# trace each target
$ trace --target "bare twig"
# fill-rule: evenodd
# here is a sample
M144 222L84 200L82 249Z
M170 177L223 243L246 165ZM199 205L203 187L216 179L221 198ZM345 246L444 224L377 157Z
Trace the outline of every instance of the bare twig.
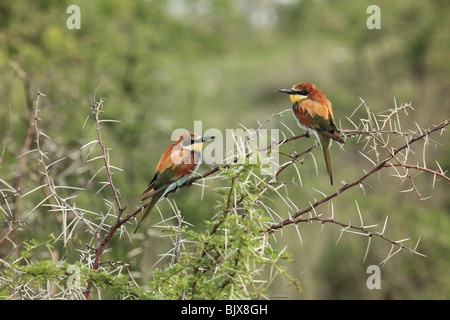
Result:
M19 165L16 172L14 186L15 190L22 190L23 179L25 174L25 170L28 164L29 160L29 152L32 148L33 144L33 139L35 134L35 130L34 121L35 123L34 115L33 102L30 89L30 80L28 75L21 67L16 61L11 60L9 64L14 70L17 74L22 80L24 86L24 90L26 102L26 106L28 111L28 127L24 145L22 149ZM14 200L14 216L17 220L19 217L20 199L20 195L21 194L17 193Z
M99 117L100 110L105 100L104 98L101 98L99 102L94 101L92 105L93 115L95 122L95 126L97 133L97 141L101 149L104 162L104 166L106 170L108 177L108 183L112 190L114 197L119 213L117 219L121 219L120 218L125 208L122 208L119 197L118 192L114 185L112 177L111 170L109 162L109 156L107 151L102 141L101 134L101 129Z
M41 135L46 136L38 127L40 109L39 108L41 95L45 97L45 94L38 92L37 99L35 103L34 119L34 126L36 134L36 148L39 155L39 161L43 168L43 174L45 178L45 183L43 186L47 187L51 192L45 197L44 201L53 198L57 203L52 205L58 210L68 210L72 212L86 225L88 229L92 234L96 233L90 222L86 219L82 213L78 211L76 207L68 203L66 198L61 197L58 193L55 185L53 180L50 175L49 169L52 164L47 165L47 156L43 149L41 145Z

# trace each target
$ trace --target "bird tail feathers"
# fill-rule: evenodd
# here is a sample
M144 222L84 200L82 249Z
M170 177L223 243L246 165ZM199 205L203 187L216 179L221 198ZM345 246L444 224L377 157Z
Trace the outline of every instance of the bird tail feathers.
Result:
M322 134L320 134L319 139L323 150L324 158L328 174L330 178L331 185L333 185L333 169L331 153L330 149L331 141L329 137Z
M159 198L158 196L154 196L149 203L147 207L146 207L142 217L137 226L134 232L135 233L136 233L139 227L143 221L149 214L150 212L156 204L158 202Z

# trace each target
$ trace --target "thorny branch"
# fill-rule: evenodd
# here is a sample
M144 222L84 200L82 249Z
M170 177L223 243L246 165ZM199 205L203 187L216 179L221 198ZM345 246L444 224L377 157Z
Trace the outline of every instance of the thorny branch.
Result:
M390 160L395 159L395 156L401 151L407 148L412 144L423 139L434 132L442 130L450 123L450 119L447 120L432 128L427 130L422 134L410 139L410 140L401 147L393 152L384 160L357 180L346 184L334 193L327 196L316 202L307 208L306 208L295 213L292 217L281 222L273 225L266 232L270 234L290 224L297 224L302 222L319 221L323 223L328 222L340 225L345 228L357 229L365 233L370 236L377 236L392 243L415 254L419 254L415 250L405 247L401 242L392 240L387 238L381 233L369 231L362 226L358 227L336 221L332 219L323 219L318 217L306 218L307 219L301 218L301 216L312 211L320 205L338 196L352 187L362 184L367 178L385 167L398 166L404 166L405 164L398 162L394 164L389 163ZM448 181L450 181L443 173L441 173L427 169L423 171L434 173L436 175L443 176ZM424 169L420 167L407 165L406 167L411 168Z
M92 104L92 114L95 120L95 126L97 133L97 141L101 149L104 162L104 166L106 170L108 178L108 182L112 190L119 212L118 218L119 220L125 208L122 208L119 197L118 191L114 185L110 166L109 161L109 153L106 149L103 143L101 136L101 129L99 117L100 110L105 100L104 98L101 98L99 102L94 101Z
M351 119L352 115L347 118L356 128L341 130L347 139L355 138L359 141L365 139L367 145L374 154L373 168L351 183L344 184L341 188L317 201L306 208L299 210L290 217L268 227L262 234L268 235L289 225L296 225L306 222L317 222L338 225L345 231L353 230L370 238L377 237L390 243L399 250L405 250L417 255L421 255L416 249L407 247L403 244L403 240L393 240L385 236L384 229L380 232L372 230L367 226L340 222L333 217L327 218L315 214L315 209L354 187L364 184L366 179L385 168L399 168L403 174L396 175L402 179L407 178L420 201L426 200L420 194L414 181L414 177L409 174L409 169L434 175L433 186L438 178L450 182L447 171L442 170L438 163L439 171L428 168L424 158L423 165L407 163L410 146L424 140L424 146L431 141L430 136L438 132L443 132L450 123L450 118L428 129L406 130L402 130L398 116L403 112L408 115L409 108L413 110L410 104L397 105L386 114L376 115L370 110L363 99L359 107L363 106L367 115L367 119L360 119L361 124L355 125ZM110 164L109 151L102 142L100 113L106 99L92 102L92 115L94 120L97 137L95 145L99 144L109 186L112 191L118 212L115 222L102 239L100 235L102 228L94 228L92 224L76 206L69 203L69 199L61 196L51 176L51 167L62 159L51 162L42 142L49 138L39 127L39 120L41 98L46 95L38 91L34 109L30 93L28 75L16 64L11 61L11 65L24 82L29 113L29 123L28 132L19 168L19 178L23 175L28 155L37 151L39 164L43 167L42 174L44 183L41 187L47 190L46 197L38 206L47 201L55 211L63 212L71 212L86 226L88 231L97 239L96 247L92 248L95 254L92 270L98 270L102 264L114 264L115 262L101 261L105 248L120 227L138 215L148 204L142 206L122 218L126 208L121 206L119 189L114 186L112 168ZM266 190L275 190L275 184L283 184L276 180L283 171L297 162L301 161L300 157L312 151L318 145L314 145L301 152L293 155L283 152L279 154L290 159L280 166L271 179L267 179L258 192L257 198L260 199ZM234 164L238 164L242 157L237 156L230 163L214 167L204 174L194 176L181 187L189 186L196 181L212 177L222 169L228 169ZM243 157L248 158L258 152L262 152L301 138L306 135L293 135L274 142L264 148L248 151ZM233 211L244 198L232 201L232 196L235 186L235 181L233 178L227 199L226 211ZM400 137L406 140L401 146L394 149L389 143L389 136ZM281 116L284 112L274 113L251 134L257 134L266 125L277 117ZM22 195L20 187L21 183L16 181L14 197L18 201ZM179 258L181 241L179 232L176 241L176 259ZM85 293L85 298L89 299L92 289L89 284ZM178 231L180 232L183 218L179 216ZM214 263L220 263L221 258L218 254L214 259ZM0 201L6 200L7 196L0 194ZM34 141L37 149L31 150ZM386 158L382 160L383 150L386 154ZM387 259L395 254L391 251ZM310 213L309 217L305 217L305 213ZM15 208L19 208L17 202Z
M449 123L450 119L443 122L438 125L419 133L415 132L402 132L398 125L393 127L391 120L393 116L397 116L400 111L406 111L409 105L403 105L394 109L386 116L380 126L376 117L362 101L367 113L367 119L362 119L363 129L359 128L355 125L356 129L340 131L349 138L355 136L359 139L367 134L372 143L372 148L376 158L375 166L368 172L355 181L346 184L333 193L328 195L306 208L298 211L288 219L284 220L269 227L265 233L270 234L288 225L296 225L303 222L310 222L315 221L323 223L329 223L341 226L345 230L356 230L370 237L378 237L401 249L405 249L414 254L421 255L414 249L404 246L401 241L396 241L386 237L383 232L372 231L363 225L357 226L340 222L332 218L321 218L320 216L302 217L305 213L313 212L315 208L327 202L353 187L363 184L366 179L383 168L394 167L401 167L412 182L413 188L419 195L420 200L422 200L414 184L413 178L407 174L407 169L414 169L433 174L446 180L450 180L442 170L437 171L421 166L408 164L398 158L402 151L409 149L410 145L427 138L434 132L443 130ZM109 184L113 192L116 204L119 212L115 223L95 248L95 258L93 266L94 271L99 268L102 255L108 242L114 235L118 228L139 214L149 204L145 204L122 218L121 217L125 209L121 207L118 191L114 185L110 168L108 152L101 139L101 129L99 116L100 108L103 104L104 99L93 103L93 113L98 137L97 141L101 148ZM281 154L291 159L279 167L272 180L266 183L260 192L260 196L268 189L274 189L277 177L288 167L297 161L299 157L312 151L316 144L305 151L295 155ZM242 157L236 156L230 163L214 167L206 173L193 177L180 187L190 186L193 182L212 176L222 169L229 169L232 164L236 164ZM379 137L383 134L394 134L410 138L402 146L396 149L392 149ZM256 152L264 151L291 141L305 137L305 135L297 135L274 142L265 148L247 152L244 157L249 157ZM381 153L377 149L379 145L386 150L388 155L385 160L380 160ZM227 209L234 205L230 201L233 188L232 183L228 196ZM275 117L275 114L257 128L260 129ZM90 298L91 287L89 285L84 296Z
M380 123L376 116L372 114L363 101L367 115L367 119L361 119L362 129L355 124L355 129L340 130L347 138L355 137L359 140L366 136L371 143L371 147L375 154L374 167L355 181L347 183L335 192L324 197L308 207L298 211L289 218L268 227L263 234L268 235L289 225L297 225L304 222L314 222L333 224L342 227L342 231L353 231L368 236L369 240L373 237L377 237L391 243L393 247L398 247L398 250L392 253L392 249L385 261L400 250L404 249L416 255L420 255L415 248L412 249L403 245L403 240L395 241L385 236L384 229L380 232L371 230L361 222L360 226L341 222L333 218L325 218L317 215L304 218L305 213L315 213L315 208L333 199L353 187L364 184L366 179L384 168L401 168L403 175L398 175L402 180L405 176L411 181L413 188L419 196L420 201L423 200L414 183L414 178L408 174L408 170L416 170L434 175L433 185L438 177L450 183L450 179L438 164L439 170L433 170L427 167L425 161L423 165L414 165L406 163L408 151L411 145L422 140L431 141L429 136L436 132L444 130L449 123L449 119L429 129L405 132L401 130L400 123L391 120L401 111L407 112L409 105L396 106ZM97 136L96 142L100 147L108 182L113 194L118 211L116 220L102 240L100 236L101 227L97 231L92 225L76 207L69 204L68 199L58 195L58 189L50 175L50 167L59 160L50 163L47 153L43 150L42 137L49 138L40 129L38 125L40 109L40 98L46 95L39 92L35 105L33 116L33 130L36 136L36 145L39 161L43 168L44 185L49 191L42 203L54 199L50 205L57 211L71 211L87 228L97 239L97 245L93 249L95 253L92 270L96 270L103 264L108 263L100 261L107 245L120 227L140 213L148 204L142 206L122 218L125 209L121 206L119 192L113 181L112 167L109 161L109 151L102 142L100 113L104 102L103 98L92 104L92 114L94 119ZM290 159L280 166L271 179L265 181L255 198L259 200L267 189L276 190L275 185L286 184L276 180L285 169L297 162L302 163L299 157L310 152L318 145L314 145L300 153L292 155L282 152L280 154ZM212 176L222 169L228 169L234 164L238 164L242 157L236 156L230 163L215 167L204 174L195 176L179 188L191 185L195 181ZM249 150L243 157L247 158L258 152L266 151L292 141L305 137L305 135L294 135L274 142L264 148L255 150ZM235 180L232 181L227 200L227 211L234 211L246 196L231 201ZM405 138L405 143L396 149L392 148L384 138L382 134L400 136ZM178 233L176 241L176 259L179 259L181 240ZM280 114L274 114L266 121L258 127L257 131L273 119ZM89 283L85 293L85 298L89 299L92 289ZM380 159L382 152L376 148L384 149L387 155L384 161ZM214 256L214 263L221 263L221 256ZM183 221L180 215L178 232ZM245 212L241 215L245 218Z
M66 211L68 210L74 213L87 227L89 231L93 234L97 233L86 218L84 218L84 215L77 210L75 206L70 205L67 201L67 199L59 195L57 191L57 187L54 182L50 175L49 168L60 160L55 161L49 164L46 163L48 160L46 152L44 152L41 143L41 136L47 137L40 129L38 125L39 120L40 106L40 100L41 96L45 98L45 94L39 92L35 103L34 118L34 128L36 135L36 149L39 155L39 161L43 168L43 174L45 178L45 182L44 186L48 188L51 193L45 197L44 201L51 199L52 198L57 202L52 204L55 210ZM65 239L69 238L65 234Z
M12 68L14 69L18 76L22 79L24 87L24 92L26 101L26 105L28 112L28 120L27 118L28 126L27 133L22 151L22 155L20 159L16 174L14 185L14 189L16 190L14 200L14 210L13 215L17 221L19 217L20 199L20 192L22 189L23 180L25 175L25 170L28 165L30 157L29 158L28 152L32 149L33 143L33 139L35 134L33 102L31 95L30 84L30 79L28 75L16 61L11 60L9 63ZM16 231L13 228L12 233L12 238L15 238L14 232Z
M107 234L103 239L97 246L93 265L92 269L97 270L100 264L101 257L108 242L114 235L117 229L132 217L129 217L121 220L121 216L125 209L121 205L119 197L119 193L113 182L110 164L109 163L109 154L106 148L103 143L101 135L101 129L99 116L100 110L105 100L104 98L101 98L99 102L94 100L92 104L92 114L95 122L95 126L97 133L97 142L101 149L102 155L104 162L104 167L107 173L108 179L108 183L113 193L116 204L118 209L118 213L116 223L112 226ZM85 293L86 300L90 298L91 288L89 283Z

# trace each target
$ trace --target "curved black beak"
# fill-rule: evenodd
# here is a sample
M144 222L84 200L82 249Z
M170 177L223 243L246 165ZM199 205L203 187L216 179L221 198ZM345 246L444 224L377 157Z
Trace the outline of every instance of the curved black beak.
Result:
M203 137L202 138L202 142L203 142L215 139L215 137L213 136L205 136Z
M280 92L288 94L295 94L296 92L294 90L290 89L277 89L279 90L275 90L275 92Z

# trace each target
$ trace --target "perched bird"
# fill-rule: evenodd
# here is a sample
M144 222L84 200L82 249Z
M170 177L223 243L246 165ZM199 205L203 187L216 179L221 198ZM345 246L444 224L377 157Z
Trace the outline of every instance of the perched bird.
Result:
M343 139L340 137L334 121L331 103L319 89L313 83L300 83L295 85L290 89L281 89L275 91L289 94L290 98L293 103L292 110L293 114L297 121L299 126L304 129L307 135L314 134L317 138L323 150L327 171L330 177L331 185L333 185L333 169L330 149L331 139L341 143L345 143Z
M141 203L151 199L148 206L147 206L141 219L134 232L135 234L144 219L148 216L150 212L158 201L166 196L170 191L174 190L184 184L189 178L193 176L201 162L202 156L202 147L204 142L215 138L213 137L202 137L195 133L185 133L166 149L159 161L156 172L148 186L139 197Z

